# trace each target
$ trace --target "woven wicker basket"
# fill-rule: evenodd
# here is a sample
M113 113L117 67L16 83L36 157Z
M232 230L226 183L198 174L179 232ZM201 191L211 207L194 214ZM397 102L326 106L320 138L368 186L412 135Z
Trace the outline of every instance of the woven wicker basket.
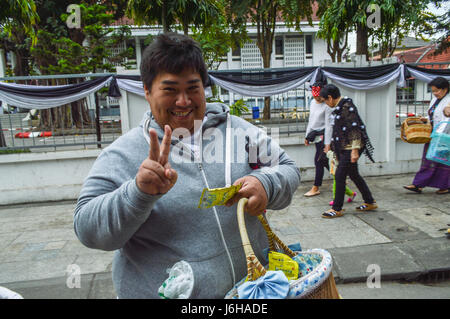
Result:
M403 141L408 143L417 144L424 144L430 142L431 138L430 136L432 129L431 124L428 122L424 123L419 117L413 117L405 119L401 126L401 132L400 136Z
M327 251L320 249L315 249L302 252L294 252L283 243L276 234L274 234L265 219L261 215L257 217L261 222L268 236L269 246L269 251L282 251L299 263L299 269L303 267L300 260L307 262L309 258L321 259L321 262L309 273L295 280L289 281L290 290L287 299L340 299L341 297L337 290L334 278L331 272L332 264L331 256ZM246 257L248 278L253 281L266 274L266 269L257 258L250 243L245 224L244 215L244 207L248 200L247 198L243 198L239 201L237 210L238 218L238 223L243 247ZM237 288L245 281L245 277L224 297L227 299L238 299Z

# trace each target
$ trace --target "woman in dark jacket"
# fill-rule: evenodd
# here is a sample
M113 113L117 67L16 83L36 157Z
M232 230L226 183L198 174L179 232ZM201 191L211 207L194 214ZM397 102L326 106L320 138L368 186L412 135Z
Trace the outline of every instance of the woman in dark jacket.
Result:
M347 175L353 181L361 193L365 203L355 209L361 211L367 211L376 209L378 207L366 183L359 173L357 162L361 154L365 154L373 163L373 148L368 137L365 126L360 117L356 107L350 98L342 97L339 90L335 85L329 84L322 89L320 94L324 99L326 104L333 109L332 115L334 120L331 142L331 148L335 153L339 162L335 175L336 183L336 192L334 202L332 208L321 215L325 218L334 218L343 216L343 205L345 194L345 186Z

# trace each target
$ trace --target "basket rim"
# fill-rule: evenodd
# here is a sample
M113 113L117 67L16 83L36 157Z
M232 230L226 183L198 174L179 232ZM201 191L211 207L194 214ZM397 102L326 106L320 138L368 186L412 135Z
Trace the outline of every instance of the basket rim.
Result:
M321 273L320 269L323 269L324 266L327 266L327 270L322 272L326 274L316 282L308 287L309 289L302 292L302 293L295 296L297 298L308 295L318 288L321 285L329 278L332 272L333 264L333 260L330 252L324 249L318 248L314 248L303 251L294 251L298 255L318 255L322 256L322 260L315 268L315 269L306 275L294 280L289 280L289 290L294 289L311 278L316 276ZM225 297L226 299L230 298L231 299L236 296L238 296L238 287L242 285L245 281L243 280L247 277L244 277L233 287L228 292Z

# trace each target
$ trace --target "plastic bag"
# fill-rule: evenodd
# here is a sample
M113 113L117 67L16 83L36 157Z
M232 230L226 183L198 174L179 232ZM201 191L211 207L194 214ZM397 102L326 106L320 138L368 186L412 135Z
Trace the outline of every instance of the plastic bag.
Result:
M159 296L164 299L188 299L192 292L194 284L194 278L193 271L189 263L185 261L180 261L173 265L173 266L169 271L168 269L169 276L160 287L158 291Z

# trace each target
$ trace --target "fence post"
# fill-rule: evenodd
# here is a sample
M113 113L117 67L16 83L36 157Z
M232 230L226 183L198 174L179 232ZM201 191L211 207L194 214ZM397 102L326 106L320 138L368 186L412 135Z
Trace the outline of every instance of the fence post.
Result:
M96 128L97 144L97 148L101 148L101 137L100 118L100 108L98 94L97 92L94 93L95 97L96 115L95 124L96 122Z

